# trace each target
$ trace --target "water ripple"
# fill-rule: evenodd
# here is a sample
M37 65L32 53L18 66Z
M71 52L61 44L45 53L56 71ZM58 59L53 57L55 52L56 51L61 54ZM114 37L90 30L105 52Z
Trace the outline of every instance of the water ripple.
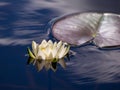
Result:
M97 48L95 49L95 47L92 47L93 49L92 53L87 53L90 52L91 52L91 47L87 46L86 47L78 48L74 50L77 51L77 54L73 57L71 61L72 63L72 65L68 65L68 69L67 70L69 79L74 83L78 84L91 83L107 83L120 82L120 79L116 79L120 77L120 59L119 61L120 55L119 50L111 51L105 51L97 50ZM100 53L96 53L96 51L98 52ZM94 52L95 51L95 54Z

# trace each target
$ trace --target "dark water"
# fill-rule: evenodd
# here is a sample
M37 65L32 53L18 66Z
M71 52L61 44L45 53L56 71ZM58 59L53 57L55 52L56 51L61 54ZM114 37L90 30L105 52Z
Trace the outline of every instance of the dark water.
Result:
M108 0L110 1L100 0L64 0L0 0L0 56L1 60L0 65L0 90L62 90L60 89L65 90L67 89L72 90L120 90L120 49L116 50L100 50L98 49L94 46L90 45L82 47L72 48L71 48L76 54L75 56L71 56L71 61L67 61L67 67L64 71L60 66L56 72L42 70L41 72L37 72L34 66L30 65L26 65L27 59L27 57L25 57L26 52L26 48L31 45L31 41L34 40L38 42L40 42L44 39L49 39L48 34L46 28L48 22L52 19L59 16L75 12L83 12L87 11L98 12L111 12L120 14L120 0Z

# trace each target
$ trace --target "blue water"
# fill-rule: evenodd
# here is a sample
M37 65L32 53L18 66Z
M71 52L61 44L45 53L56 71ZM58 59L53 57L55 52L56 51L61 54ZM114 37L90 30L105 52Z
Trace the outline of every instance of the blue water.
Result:
M47 26L49 21L57 17L75 12L83 12L87 11L98 12L109 12L116 13L120 14L120 0L111 0L107 1L103 0L92 0L94 1L86 0L71 0L67 1L63 0L0 0L0 61L1 59L0 66L0 90L62 90L60 89L65 90L67 89L72 90L120 90L120 49L116 50L100 50L95 47L96 46L90 45L82 47L71 48L71 49L75 54L76 55L70 57L71 59L70 61L66 61L67 66L65 70L62 67L58 66L58 70L56 72L50 71L52 70L47 71L43 69L42 71L38 72L37 72L36 68L32 65L26 65L27 59L28 57L25 56L27 52L26 48L31 46L31 41L34 40L37 42L41 42L44 39L49 39L47 31L48 26Z

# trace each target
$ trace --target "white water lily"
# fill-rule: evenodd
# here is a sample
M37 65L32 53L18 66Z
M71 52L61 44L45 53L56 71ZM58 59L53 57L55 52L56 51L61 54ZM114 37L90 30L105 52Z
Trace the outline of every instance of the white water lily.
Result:
M57 42L59 43L55 42L54 43L50 40L48 41L44 40L40 43L42 44L38 44L34 41L32 41L32 52L28 47L28 53L30 57L34 59L34 63L35 62L37 61L38 62L34 64L41 65L40 63L38 64L39 61L42 62L42 67L45 66L45 68L49 69L51 66L49 65L52 64L58 61L59 63L60 61L60 60L64 59L64 57L68 54L70 47L68 44L61 41ZM50 64L48 64L49 62ZM39 67L41 67L40 65Z

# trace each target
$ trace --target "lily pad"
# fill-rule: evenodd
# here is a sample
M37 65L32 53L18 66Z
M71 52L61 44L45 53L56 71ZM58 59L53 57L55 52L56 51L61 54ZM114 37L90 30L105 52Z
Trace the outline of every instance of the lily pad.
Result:
M115 14L109 14L108 13L104 14L104 17L103 17L99 26L98 31L94 40L94 43L98 46L104 48L115 47L119 47L120 45L120 16Z
M93 41L95 45L101 48L108 47L118 47L120 44L120 15L108 13L94 13L91 12L87 13L77 13L65 16L59 19L53 24L52 29L52 33L55 38L59 40L61 40L73 45L78 45L76 46L82 45L88 42Z

